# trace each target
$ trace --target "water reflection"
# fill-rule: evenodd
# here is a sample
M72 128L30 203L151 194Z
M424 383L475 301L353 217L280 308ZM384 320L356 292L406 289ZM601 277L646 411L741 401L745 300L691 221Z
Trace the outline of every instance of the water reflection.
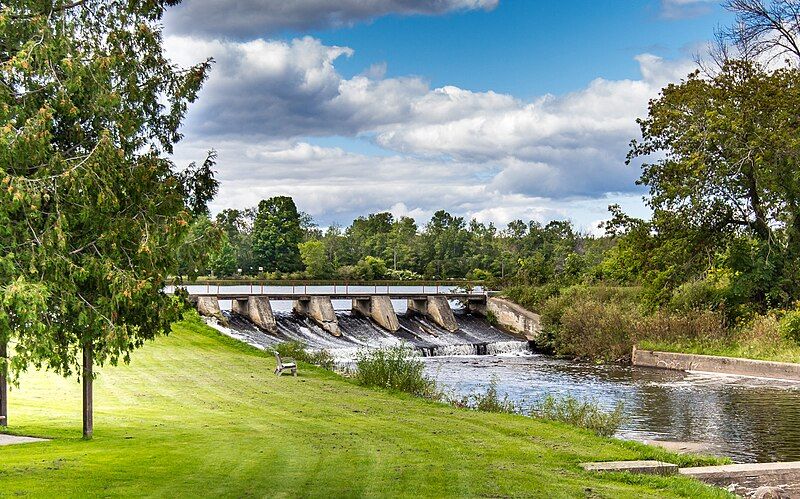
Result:
M610 410L619 400L624 402L627 419L618 436L640 440L664 440L699 443L710 451L716 451L740 462L800 460L800 383L615 366L601 366L555 359L540 355L527 356L450 357L426 359L426 368L429 374L458 394L466 394L484 387L493 375L498 381L499 391L526 407L548 394L573 396L583 400L593 400Z

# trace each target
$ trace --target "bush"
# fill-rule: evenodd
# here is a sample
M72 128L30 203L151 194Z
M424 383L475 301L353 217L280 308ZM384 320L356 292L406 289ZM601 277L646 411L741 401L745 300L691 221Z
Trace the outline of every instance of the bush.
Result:
M800 344L800 311L794 310L786 313L781 319L779 323L779 330L782 337L796 343Z
M427 398L436 398L437 391L435 382L424 376L424 365L422 361L412 357L410 349L402 347L394 347L392 348L358 352L356 359L356 372L354 376L355 381L364 386L385 388L400 391Z
M756 315L749 323L745 323L736 329L737 340L745 344L779 345L784 339L781 333L780 326L780 322L774 313L762 315Z
M489 271L477 268L472 270L466 274L466 279L470 280L479 281L486 281L491 279L495 276Z
M493 376L485 392L473 394L456 399L452 399L448 402L457 407L468 408L484 412L501 413L519 413L519 409L513 402L509 400L507 395L500 397L497 390L497 378Z
M635 311L614 302L604 303L589 299L581 298L570 304L563 312L560 322L559 333L554 339L554 348L557 354L611 361L620 361L628 358L632 350L634 326L640 315Z
M419 280L424 279L422 275L410 270L400 269L402 270L391 270L391 269L387 271L387 277L393 280L404 281L408 281Z
M540 286L512 286L503 290L503 296L516 303L532 311L539 311L546 300L557 294L559 290L558 285L553 283L548 285Z
M681 313L673 313L657 312L650 316L641 319L636 325L636 340L652 340L662 342L713 341L726 339L729 334L724 316L721 312L705 311L688 311Z
M293 359L315 365L329 370L333 370L335 366L334 358L325 350L308 350L302 342L296 341L278 343L274 348L282 357L289 357Z
M673 310L680 311L718 309L724 300L723 291L719 289L715 283L707 279L703 279L686 282L674 290L668 307Z
M355 267L355 272L357 276L363 280L371 281L381 279L385 277L388 271L385 261L383 259L370 256L366 256L357 263Z
M611 436L616 432L624 421L624 406L620 401L613 411L608 412L601 409L595 401L582 402L568 395L559 399L549 394L545 399L531 408L531 415L540 419L563 422L572 425L588 429L602 436Z

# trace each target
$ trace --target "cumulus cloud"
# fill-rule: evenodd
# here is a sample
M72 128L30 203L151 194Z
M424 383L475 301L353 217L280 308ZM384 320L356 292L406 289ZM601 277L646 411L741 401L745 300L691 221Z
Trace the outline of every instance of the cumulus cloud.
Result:
M579 199L552 199L517 193L502 192L485 183L485 176L496 174L495 167L489 164L425 158L412 158L402 155L378 156L352 153L336 147L323 147L300 141L280 141L258 144L232 139L215 144L219 153L219 179L222 183L220 192L211 205L213 213L231 207L242 208L254 206L262 199L276 195L291 195L301 209L312 214L323 227L334 223L347 224L356 217L372 212L389 211L397 216L411 216L421 225L428 221L436 210L443 209L467 218L502 226L514 219L546 221L571 218L587 231L595 228L592 222L606 215L606 204L617 203L634 207L638 205L639 194ZM203 141L192 140L178 144L176 161L183 163L202 155L207 143Z
M166 24L172 32L198 34L240 39L265 35L284 30L302 30L350 26L358 22L367 21L390 14L405 15L436 15L449 12L481 9L490 10L497 6L499 0L289 0L238 0L234 2L223 0L189 0L167 11Z
M335 61L354 52L348 47L327 46L311 36L290 41L204 41L186 37L168 37L168 51L182 64L190 63L198 52L214 56L218 63L197 104L190 111L187 127L192 135L208 137L212 142L231 141L258 145L251 156L251 164L271 165L268 178L250 176L253 181L276 180L290 163L292 176L302 172L333 177L367 168L376 180L387 171L425 172L425 180L453 182L452 172L477 176L485 189L499 194L558 199L638 192L634 184L638 170L623 165L628 143L638 132L635 118L646 114L647 102L668 82L678 80L692 69L691 63L668 61L646 53L637 57L642 78L634 80L595 79L580 91L561 96L546 95L529 101L490 91L477 92L452 86L433 88L421 78L385 78L382 66L346 79L335 69ZM369 159L340 150L317 147L305 141L314 136L359 137L394 153L390 159Z

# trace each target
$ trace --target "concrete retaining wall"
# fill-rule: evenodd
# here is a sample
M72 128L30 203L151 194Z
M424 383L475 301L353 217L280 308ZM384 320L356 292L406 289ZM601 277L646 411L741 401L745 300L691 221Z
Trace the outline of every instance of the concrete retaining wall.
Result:
M800 364L774 362L746 359L714 356L641 350L634 347L632 355L632 364L636 366L688 371L696 371L716 373L800 381Z
M492 313L500 325L514 332L524 336L529 341L535 340L541 332L541 323L539 315L529 311L519 305L505 299L497 297L489 297L485 306L487 311Z

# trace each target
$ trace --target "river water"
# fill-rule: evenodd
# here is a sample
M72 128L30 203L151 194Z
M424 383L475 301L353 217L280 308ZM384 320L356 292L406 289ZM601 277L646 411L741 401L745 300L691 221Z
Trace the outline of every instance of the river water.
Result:
M426 373L452 395L466 395L484 390L494 378L499 391L524 408L549 395L570 395L581 400L591 400L608 409L623 401L626 419L617 436L638 441L671 441L702 449L708 453L730 456L735 462L800 461L800 383L699 373L691 373L613 365L601 365L557 359L532 352L526 343L490 325L480 318L456 310L460 330L454 334L442 330L423 317L406 315L404 302L393 302L402 328L398 333L388 333L365 318L351 315L348 301L334 302L343 337L335 338L307 320L291 315L291 302L273 302L279 329L277 336L262 332L244 319L230 315L230 328L220 328L230 335L262 348L287 340L302 341L311 348L328 350L341 364L351 362L359 350L400 345L409 346L425 363Z

